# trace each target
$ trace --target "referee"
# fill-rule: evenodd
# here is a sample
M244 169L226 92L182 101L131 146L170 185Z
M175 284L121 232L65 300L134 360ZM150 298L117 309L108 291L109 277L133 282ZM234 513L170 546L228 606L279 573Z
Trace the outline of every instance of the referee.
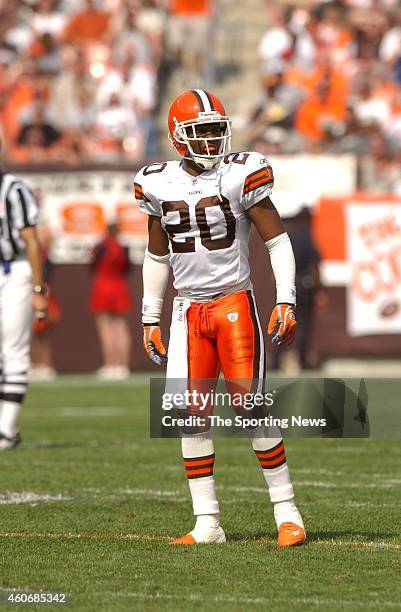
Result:
M38 205L32 193L20 179L0 168L0 398L1 402L0 415L0 450L15 448L21 440L17 424L27 386L30 361L30 344L33 314L39 318L47 317L47 305L46 288L44 283L42 258L36 231L36 226L38 219Z

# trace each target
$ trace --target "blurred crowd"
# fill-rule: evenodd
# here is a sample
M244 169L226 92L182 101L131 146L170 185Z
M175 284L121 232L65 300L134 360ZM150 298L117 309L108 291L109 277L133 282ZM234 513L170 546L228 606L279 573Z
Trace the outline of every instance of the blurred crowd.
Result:
M60 161L73 165L84 161L105 162L141 160L158 154L159 146L156 119L169 77L173 71L183 70L183 82L201 87L208 52L208 34L217 2L213 0L4 0L0 6L0 129L8 160L16 163ZM401 7L396 0L334 0L319 3L308 0L290 5L266 1L268 29L259 44L259 66L261 73L261 94L245 127L246 145L267 154L320 153L351 153L359 156L359 186L365 190L401 192Z
M251 115L248 126L249 145L266 154L310 152L314 153L355 154L359 157L359 187L373 192L401 192L401 4L388 0L333 0L328 2L301 4L291 6L269 3L268 14L268 28L260 43L259 51L262 79L262 94Z
M73 165L83 161L105 162L140 159L154 155L158 149L155 118L169 64L179 65L188 32L194 54L193 67L196 72L201 58L200 50L211 8L209 0L3 0L0 4L0 131L8 161L19 163L60 161Z

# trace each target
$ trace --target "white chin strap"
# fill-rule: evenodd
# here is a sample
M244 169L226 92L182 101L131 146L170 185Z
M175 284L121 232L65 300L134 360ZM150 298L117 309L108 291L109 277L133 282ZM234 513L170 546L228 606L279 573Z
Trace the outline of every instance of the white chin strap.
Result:
M217 156L218 157L210 157L208 158L195 156L189 157L186 158L192 160L200 167L206 170L210 170L211 169L220 161L221 157Z

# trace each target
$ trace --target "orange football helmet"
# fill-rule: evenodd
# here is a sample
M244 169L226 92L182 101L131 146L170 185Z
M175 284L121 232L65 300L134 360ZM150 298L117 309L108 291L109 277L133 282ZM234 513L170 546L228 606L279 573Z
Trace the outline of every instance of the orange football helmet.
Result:
M186 91L176 98L170 108L168 116L169 138L179 155L187 159L191 159L202 168L209 170L221 159L230 152L231 142L231 122L221 101L212 93L199 89ZM217 137L200 137L195 128L201 124L218 124L221 129L221 135ZM195 152L192 146L194 142L205 144L206 153ZM210 151L208 143L214 141L218 145L217 150Z

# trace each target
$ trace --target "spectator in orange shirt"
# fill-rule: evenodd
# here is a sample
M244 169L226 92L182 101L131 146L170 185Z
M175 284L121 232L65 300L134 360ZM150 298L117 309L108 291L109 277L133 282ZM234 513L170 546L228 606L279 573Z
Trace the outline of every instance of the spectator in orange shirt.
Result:
M305 137L311 141L312 145L326 140L330 140L330 135L335 132L336 128L344 119L346 108L344 100L336 95L336 91L331 89L329 79L326 77L321 80L317 87L316 92L306 99L304 103L300 105L295 118L295 126Z
M110 16L104 12L100 11L96 8L96 2L93 0L85 0L86 9L75 14L67 25L64 31L64 39L68 42L75 43L98 42L105 38L108 30Z

